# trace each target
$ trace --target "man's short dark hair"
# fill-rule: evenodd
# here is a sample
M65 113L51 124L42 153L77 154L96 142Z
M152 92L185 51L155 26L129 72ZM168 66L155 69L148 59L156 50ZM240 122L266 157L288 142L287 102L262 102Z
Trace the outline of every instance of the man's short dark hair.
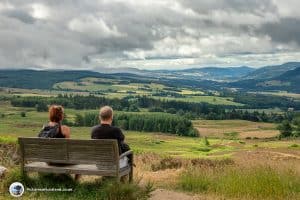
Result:
M99 116L100 120L106 121L107 120L111 119L113 115L113 109L109 106L105 106L101 108L100 109Z

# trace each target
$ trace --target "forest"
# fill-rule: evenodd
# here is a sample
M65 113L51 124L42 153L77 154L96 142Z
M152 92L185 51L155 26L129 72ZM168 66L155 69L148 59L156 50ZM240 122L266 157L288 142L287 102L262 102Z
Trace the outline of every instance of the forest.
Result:
M89 96L71 95L59 95L56 97L26 97L14 96L8 98L13 106L20 107L35 107L39 111L47 111L48 107L47 106L51 104L57 104L62 105L67 108L80 109L97 109L101 106L108 105L112 106L115 110L131 112L140 112L141 109L146 109L151 112L161 112L180 115L178 116L183 116L188 119L208 119L213 120L238 119L247 120L257 122L274 122L279 123L286 119L290 120L290 115L288 112L283 114L281 113L272 112L266 113L267 112L250 111L244 107L228 105L216 105L203 102L196 103L171 100L164 100L156 99L146 96L128 96L120 99L116 98L111 99L109 98L90 95Z

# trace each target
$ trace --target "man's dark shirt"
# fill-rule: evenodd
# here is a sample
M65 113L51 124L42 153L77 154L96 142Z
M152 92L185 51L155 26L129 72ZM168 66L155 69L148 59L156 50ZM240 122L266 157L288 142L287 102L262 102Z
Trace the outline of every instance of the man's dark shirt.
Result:
M121 146L121 145L124 141L125 137L122 132L121 129L117 128L118 127L111 126L107 124L100 124L102 125L97 125L92 128L91 134L91 138L94 139L115 139L118 141L119 151L120 155L122 153Z

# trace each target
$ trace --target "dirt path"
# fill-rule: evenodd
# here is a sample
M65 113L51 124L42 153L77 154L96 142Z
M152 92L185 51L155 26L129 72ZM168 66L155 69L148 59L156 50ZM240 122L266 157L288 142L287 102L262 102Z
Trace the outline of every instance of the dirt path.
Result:
M150 200L197 200L204 199L206 198L201 198L199 197L193 196L183 193L172 191L161 189L156 189L152 194Z
M216 196L206 195L193 195L181 192L179 192L163 189L156 189L153 193L152 191L152 195L149 200L224 200L224 198Z

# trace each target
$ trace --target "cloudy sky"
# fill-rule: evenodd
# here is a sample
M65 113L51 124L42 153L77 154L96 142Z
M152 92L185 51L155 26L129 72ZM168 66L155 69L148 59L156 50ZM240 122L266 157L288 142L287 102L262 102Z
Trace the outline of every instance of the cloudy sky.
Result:
M147 69L174 69L192 67L215 66L233 66L246 65L256 67L300 60L300 0L294 0L139 0L50 0L46 1L16 0L0 0L0 68L80 69L91 69L100 71L104 67L108 68L133 67Z

